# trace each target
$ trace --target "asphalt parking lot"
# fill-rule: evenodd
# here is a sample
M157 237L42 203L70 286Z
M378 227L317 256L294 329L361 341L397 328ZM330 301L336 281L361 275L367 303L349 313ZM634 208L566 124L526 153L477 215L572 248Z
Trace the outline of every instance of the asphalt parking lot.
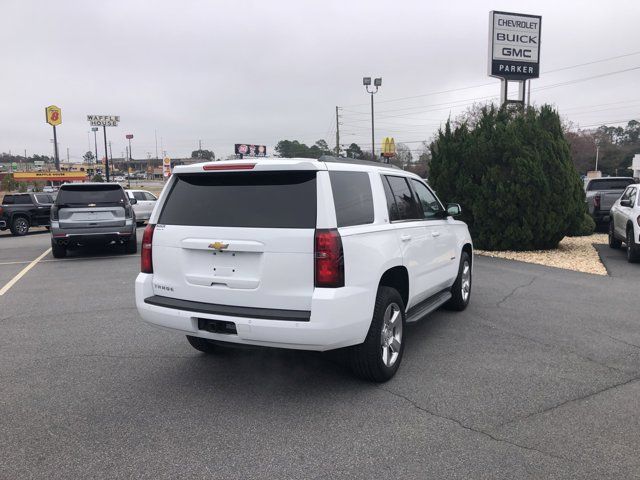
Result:
M0 298L0 479L46 478L400 478L640 478L640 304L637 281L623 276L603 277L477 256L471 306L462 313L439 311L407 329L407 348L399 374L383 386L357 381L334 355L262 349L227 350L213 357L193 351L183 336L154 329L141 322L134 306L133 282L139 268L139 257L112 252L90 251L57 261L47 254ZM19 238L0 234L0 288L49 248L49 234L42 232Z

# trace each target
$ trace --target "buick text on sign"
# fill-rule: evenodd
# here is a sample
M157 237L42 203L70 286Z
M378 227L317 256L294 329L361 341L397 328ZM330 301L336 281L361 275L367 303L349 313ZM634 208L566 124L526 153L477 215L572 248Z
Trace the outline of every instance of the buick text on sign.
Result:
M541 24L541 16L495 11L491 11L490 16L489 64L489 75L506 79L521 80L539 77L540 42Z

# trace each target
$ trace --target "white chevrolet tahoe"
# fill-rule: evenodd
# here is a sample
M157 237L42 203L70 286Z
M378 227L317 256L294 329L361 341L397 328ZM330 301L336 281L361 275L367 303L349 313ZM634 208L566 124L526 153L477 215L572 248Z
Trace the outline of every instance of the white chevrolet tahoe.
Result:
M403 355L405 324L419 319L442 305L462 311L469 302L472 276L473 246L466 224L452 218L461 211L456 203L445 209L428 185L417 176L385 164L324 157L320 159L260 159L213 162L177 167L161 195L146 227L142 243L141 272L135 281L136 304L142 318L151 324L185 334L192 347L211 354L220 342L323 351L348 347L354 373L373 381L386 381L396 373Z

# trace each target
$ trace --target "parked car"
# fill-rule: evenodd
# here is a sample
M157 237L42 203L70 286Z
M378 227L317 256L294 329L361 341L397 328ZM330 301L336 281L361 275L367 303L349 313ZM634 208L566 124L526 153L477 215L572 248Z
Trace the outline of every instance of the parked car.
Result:
M157 197L150 192L142 190L125 190L130 199L135 198L136 202L133 206L136 218L137 224L142 225L146 221L148 221L157 201Z
M46 193L53 193L56 191L54 187L50 185L48 185L43 187L43 192Z
M50 212L51 206L54 200L51 194L47 193L24 193L22 194L9 194L5 195L0 206L0 230L10 229L12 234L18 236L26 235L31 227L36 227L40 226L49 227L50 223Z
M308 159L284 159L225 161L176 167L143 234L141 271L135 282L136 305L144 321L186 334L190 345L203 352L214 353L219 342L323 351L347 347L355 374L373 381L386 381L396 373L403 355L405 324L418 320L442 305L458 311L465 309L471 296L473 245L466 224L453 218L461 209L456 203L444 207L433 191L417 175L380 163L322 157L320 161Z
M610 219L609 216L610 210L615 201L622 195L628 185L635 183L635 179L628 177L603 177L588 180L585 187L586 193L586 200L589 213L595 221L597 226L607 225Z
M611 209L611 220L609 226L609 247L616 249L620 249L623 242L626 244L627 258L629 262L640 262L640 185L635 184L628 186L621 196L614 204Z
M125 182L126 180L127 179L123 176L121 175L117 175L119 176L115 176L114 179L115 182Z
M85 183L81 184L65 184L61 186L54 204L51 209L51 244L53 256L59 258L65 257L68 249L77 248L92 243L108 244L116 243L122 246L127 253L136 253L137 249L136 226L136 220L132 205L136 203L135 198L130 200L120 185L115 183Z

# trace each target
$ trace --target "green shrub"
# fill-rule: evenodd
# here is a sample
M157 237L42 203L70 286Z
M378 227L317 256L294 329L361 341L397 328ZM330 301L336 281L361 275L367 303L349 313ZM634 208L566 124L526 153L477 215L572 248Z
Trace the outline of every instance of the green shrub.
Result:
M564 138L559 116L550 106L544 106L539 109L529 108L524 111L490 107L483 109L470 127L466 122L453 129L449 121L431 145L432 157L430 168L430 182L444 201L460 203L463 208L462 220L468 223L475 245L479 248L491 250L527 250L555 248L563 237L570 232L579 230L584 214L584 193L580 178L571 161L569 147Z
M92 178L92 182L104 182L104 181L103 177L99 174L95 174Z
M593 234L595 230L596 226L595 222L591 216L587 213L584 213L582 220L577 226L577 228L571 230L566 234L569 236L587 236Z

